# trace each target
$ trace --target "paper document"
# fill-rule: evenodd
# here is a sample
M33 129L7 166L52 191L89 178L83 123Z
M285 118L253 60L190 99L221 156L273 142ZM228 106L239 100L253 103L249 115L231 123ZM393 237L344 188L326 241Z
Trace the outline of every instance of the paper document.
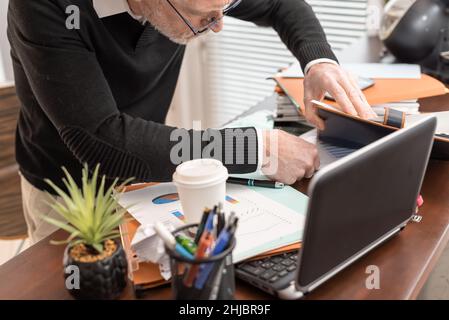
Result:
M301 214L258 193L244 186L227 184L227 194L235 200L231 205L227 204L228 210L236 212L239 219L239 224L236 234L237 244L233 254L233 259L235 263L257 255L267 251L275 249L283 245L291 244L300 241L302 237L305 219L305 211Z
M173 183L161 183L141 189L124 193L119 197L119 204L125 208L129 208L128 211L141 225L151 225L158 221L168 225L169 224L178 227L183 224L184 217L180 210L180 205L176 187Z
M396 64L374 63L342 63L341 65L343 69L355 75L362 77L378 79L421 79L421 69L419 65L415 64ZM293 78L302 78L304 75L300 66L299 62L294 62L288 69L280 73L280 77Z
M449 135L449 111L444 111L442 112L425 113L414 115L407 115L406 118L405 125L408 126L422 119L426 116L436 116L437 120L437 124L435 132L435 134L444 134Z
M416 99L414 100L402 101L398 102L386 103L382 104L372 105L372 108L375 113L380 116L384 116L385 112L385 108L391 108L399 111L404 112L407 114L419 114L419 108L420 106L419 101L418 103Z
M240 217L238 229L236 233L237 243L233 253L233 259L235 263L273 249L300 241L302 237L307 206L307 197L289 186L283 189L273 189L248 187L240 185L227 184L227 194L224 209L228 215L232 210ZM118 203L125 208L135 204L127 211L143 225L152 224L157 221L169 222L174 225L183 223L184 218L180 201L176 192L176 187L171 183L162 183L122 194Z

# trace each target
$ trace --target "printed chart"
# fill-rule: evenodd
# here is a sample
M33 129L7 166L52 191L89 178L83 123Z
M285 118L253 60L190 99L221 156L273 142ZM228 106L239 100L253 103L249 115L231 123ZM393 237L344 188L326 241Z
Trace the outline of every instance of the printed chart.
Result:
M295 211L245 186L228 184L225 208L226 215L234 211L239 218L239 224L236 234L237 242L233 257L235 263L263 252L296 242L301 239L304 222L304 214ZM153 224L157 221L171 224L175 227L182 225L185 221L176 187L171 183L161 183L146 188L122 194L119 200L120 205L127 207L130 214L143 225Z

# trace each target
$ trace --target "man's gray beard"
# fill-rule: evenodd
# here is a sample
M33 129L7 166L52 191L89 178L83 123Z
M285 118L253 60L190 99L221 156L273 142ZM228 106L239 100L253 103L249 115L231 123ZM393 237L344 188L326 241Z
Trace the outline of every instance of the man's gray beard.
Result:
M171 30L167 30L162 26L163 27L156 25L158 24L152 24L155 29L166 37L171 41L178 44L182 45L186 45L193 37L191 36L191 32L189 29L189 34L183 34L178 36L174 36L172 31Z
M190 40L194 38L192 35L192 30L188 29L184 32L182 34L176 35L172 29L170 24L164 21L164 17L160 16L157 9L151 8L144 4L143 7L144 15L156 30L165 36L170 40L175 43L182 45L186 45Z
M185 45L192 40L195 39L200 36L203 36L209 33L210 30L208 30L202 33L195 36L192 36L192 33L189 29L189 36L184 38L172 37L169 36L162 31L158 30L160 33L165 34L163 35L167 37L173 42L181 45Z

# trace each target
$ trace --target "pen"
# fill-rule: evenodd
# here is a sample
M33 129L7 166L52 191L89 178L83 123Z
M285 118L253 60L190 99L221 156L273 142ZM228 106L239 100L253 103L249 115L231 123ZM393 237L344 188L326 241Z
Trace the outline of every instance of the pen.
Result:
M235 234L238 224L239 219L238 217L234 217L234 219L231 224L229 232L231 236L231 240L235 235Z
M232 225L236 215L234 211L231 211L231 212L227 220L228 220L226 224L227 229L228 228Z
M204 231L201 236L195 256L195 259L201 259L205 257L212 243L213 239L212 233L213 227L214 216L214 212L211 212L208 217ZM184 279L184 283L187 287L191 287L197 275L198 270L199 266L197 264L193 264L189 270L188 270L186 278Z
M183 235L177 235L175 238L178 243L185 249L190 253L193 255L196 253L197 247L193 240Z
M175 251L182 256L188 259L193 260L194 258L192 254L186 250L183 246L176 242L176 240L173 236L164 225L160 222L156 222L154 229L155 231L164 242L168 248Z
M223 204L219 203L217 214L217 238L225 226L225 218L224 213L222 210L222 205Z
M209 209L205 209L203 213L203 215L200 223L198 227L197 232L195 236L195 237L194 241L197 245L199 241L202 233L203 233L204 227L208 218L210 211Z
M280 182L265 180L246 179L242 178L236 178L232 177L227 180L228 183L245 185L250 186L251 186L280 189L284 187L284 184Z
M230 230L229 230L224 229L220 234L216 242L216 244L212 252L211 256L217 255L223 251L228 246L230 238L231 238ZM195 288L198 289L202 289L214 265L213 263L209 263L207 264L203 264L200 271L199 275L196 280L195 284Z
M224 251L228 246L231 240L234 236L237 226L238 222L238 218L236 216L226 229L221 232L216 242L216 244L211 254L211 256L217 255ZM213 262L212 263L204 264L201 267L200 273L195 283L195 289L202 289L212 270L214 266Z
M208 299L211 300L216 300L217 298L219 289L221 284L223 274L224 264L226 263L221 263L218 269L215 274L215 278L213 279L212 280L211 291L210 295Z

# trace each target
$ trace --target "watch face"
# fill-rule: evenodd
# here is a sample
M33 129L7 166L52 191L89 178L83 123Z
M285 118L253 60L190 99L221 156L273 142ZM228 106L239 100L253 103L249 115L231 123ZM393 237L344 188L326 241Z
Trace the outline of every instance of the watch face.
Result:
M379 35L382 41L388 38L399 22L405 14L416 1L417 0L393 0L388 2L385 7L380 30Z

